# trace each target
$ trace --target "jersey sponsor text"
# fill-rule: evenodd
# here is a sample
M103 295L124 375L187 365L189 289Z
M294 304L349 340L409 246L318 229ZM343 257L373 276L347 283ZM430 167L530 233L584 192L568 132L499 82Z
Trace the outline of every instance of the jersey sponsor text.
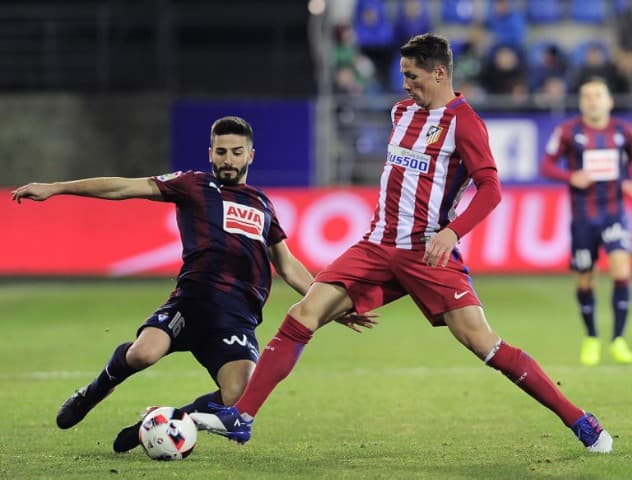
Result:
M226 232L240 234L256 240L263 241L264 219L264 213L255 208L228 201L223 201L223 227Z

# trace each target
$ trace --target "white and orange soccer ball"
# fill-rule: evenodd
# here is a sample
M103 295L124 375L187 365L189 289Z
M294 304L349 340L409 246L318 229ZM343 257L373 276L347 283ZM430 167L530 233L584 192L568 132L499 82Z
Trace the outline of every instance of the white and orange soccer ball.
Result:
M185 458L192 452L197 440L197 429L191 417L185 412L179 409L171 407L160 407L151 410L143 417L139 431L140 443L149 457L156 460L180 460Z

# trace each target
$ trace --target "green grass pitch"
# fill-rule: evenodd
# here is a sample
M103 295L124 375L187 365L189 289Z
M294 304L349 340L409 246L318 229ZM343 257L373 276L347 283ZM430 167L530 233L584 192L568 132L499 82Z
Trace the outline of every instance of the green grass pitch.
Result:
M71 392L89 382L101 369L115 346L133 336L138 325L165 299L174 282L166 280L136 281L4 281L0 285L0 403L3 412L0 447L0 479L217 479L621 479L632 478L632 367L615 365L606 353L601 366L590 368L577 365L578 348L583 332L575 307L573 277L482 277L474 280L492 327L509 342L519 346L534 356L574 402L597 415L616 440L611 455L590 455L555 416L455 342L445 328L432 329L409 300L401 300L380 310L380 326L358 335L339 325L331 325L317 333L292 375L274 391L256 419L252 441L241 447L214 436L202 434L192 455L183 462L154 462L139 449L119 456L111 451L111 441L120 428L136 421L147 405L180 405L215 387L205 372L188 353L175 354L129 379L73 429L62 431L55 426L56 409ZM282 283L276 282L258 336L263 347L297 296ZM598 315L602 337L606 342L611 330L609 282L602 276L598 286Z

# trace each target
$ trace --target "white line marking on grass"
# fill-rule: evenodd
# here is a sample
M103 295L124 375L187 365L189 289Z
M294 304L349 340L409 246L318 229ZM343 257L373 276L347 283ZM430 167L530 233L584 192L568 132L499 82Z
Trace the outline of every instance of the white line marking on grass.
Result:
M495 370L482 364L480 366L442 367L427 367L423 366L411 367L390 367L358 368L350 370L339 369L339 370L307 368L301 370L300 367L296 370L296 374L315 375L353 375L357 376L374 375L407 376L458 376L478 374L488 375ZM553 375L585 373L589 371L601 374L619 374L627 371L625 366L617 365L605 365L587 368L580 366L547 366L543 369Z
M68 379L73 379L84 378L91 379L98 375L98 371L89 372L87 371L29 371L31 372L8 373L0 373L0 380L13 379L45 380ZM205 370L201 369L199 371L179 372L174 371L170 372L150 371L142 372L143 376L154 378L165 377L163 378L176 377L196 377L205 375Z
M422 366L412 367L379 367L373 368L339 369L335 370L305 367L305 368L298 367L294 372L297 376L308 375L331 376L347 375L358 376L375 375L408 376L431 376L440 375L457 376L477 374L489 375L491 369L482 365L469 367L426 367ZM77 379L81 378L90 379L94 378L99 372L79 371L29 371L31 372L7 373L0 373L0 380L15 379L45 380L68 379ZM570 373L580 373L588 371L601 374L619 374L627 371L625 366L611 365L603 365L589 368L578 366L546 366L545 370L554 375ZM195 378L206 375L204 369L183 371L172 371L166 372L158 370L141 372L141 375L151 378L181 378L186 377Z

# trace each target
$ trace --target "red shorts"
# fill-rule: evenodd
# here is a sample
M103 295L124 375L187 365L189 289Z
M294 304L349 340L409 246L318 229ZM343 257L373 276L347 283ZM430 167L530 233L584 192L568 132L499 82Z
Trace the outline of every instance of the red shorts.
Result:
M345 287L358 313L367 312L393 301L408 293L433 326L445 325L442 317L444 313L467 306L480 305L480 301L471 283L471 278L458 250L453 252L446 267L431 267L423 263L424 250L409 250L381 245L362 240L347 250L316 276L315 282L340 284Z

